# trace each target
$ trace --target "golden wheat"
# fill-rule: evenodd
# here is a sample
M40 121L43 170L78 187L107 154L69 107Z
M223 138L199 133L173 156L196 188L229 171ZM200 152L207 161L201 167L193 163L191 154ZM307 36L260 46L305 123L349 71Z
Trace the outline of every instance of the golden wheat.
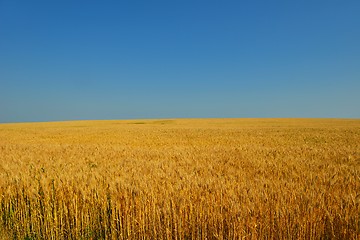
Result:
M0 124L0 237L11 239L241 239L360 239L360 120L314 119L179 119L171 120L82 121L51 123Z

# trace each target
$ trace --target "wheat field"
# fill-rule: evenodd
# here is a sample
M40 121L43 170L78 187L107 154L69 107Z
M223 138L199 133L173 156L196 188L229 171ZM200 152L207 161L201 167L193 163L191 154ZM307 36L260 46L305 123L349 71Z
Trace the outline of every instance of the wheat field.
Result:
M63 122L0 124L0 239L211 239L360 239L360 120L322 119L175 119L171 120L72 121Z

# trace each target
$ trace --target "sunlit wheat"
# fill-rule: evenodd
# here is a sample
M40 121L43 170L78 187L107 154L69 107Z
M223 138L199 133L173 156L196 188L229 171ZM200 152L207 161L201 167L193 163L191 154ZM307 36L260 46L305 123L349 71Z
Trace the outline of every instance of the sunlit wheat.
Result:
M6 239L242 239L360 239L360 120L312 119L186 119L179 120L103 121L88 121L45 123L0 124L0 237Z

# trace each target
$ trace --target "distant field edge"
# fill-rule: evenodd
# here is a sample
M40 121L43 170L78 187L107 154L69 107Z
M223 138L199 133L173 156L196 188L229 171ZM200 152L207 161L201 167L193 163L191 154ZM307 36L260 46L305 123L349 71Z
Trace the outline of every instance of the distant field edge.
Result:
M196 122L201 121L227 121L231 120L236 121L252 121L250 120L257 121L317 121L360 121L360 118L315 118L308 117L304 118L292 117L241 117L238 118L234 117L226 117L220 118L214 117L204 118L198 117L200 118L183 117L185 118L178 117L176 118L133 118L125 119L127 118L121 119L91 119L59 120L41 121L5 122L0 121L0 125L15 124L58 124L65 123L63 124L70 123L94 123L96 122L101 123L119 122L135 124L152 123L160 122L181 121L192 121Z

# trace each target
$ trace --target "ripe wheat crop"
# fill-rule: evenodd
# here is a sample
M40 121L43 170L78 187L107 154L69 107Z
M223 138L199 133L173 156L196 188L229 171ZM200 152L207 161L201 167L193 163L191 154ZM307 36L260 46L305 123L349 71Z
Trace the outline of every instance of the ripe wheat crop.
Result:
M5 239L220 239L360 239L360 120L313 119L177 119L169 120L86 121L40 123L0 124L0 238Z

